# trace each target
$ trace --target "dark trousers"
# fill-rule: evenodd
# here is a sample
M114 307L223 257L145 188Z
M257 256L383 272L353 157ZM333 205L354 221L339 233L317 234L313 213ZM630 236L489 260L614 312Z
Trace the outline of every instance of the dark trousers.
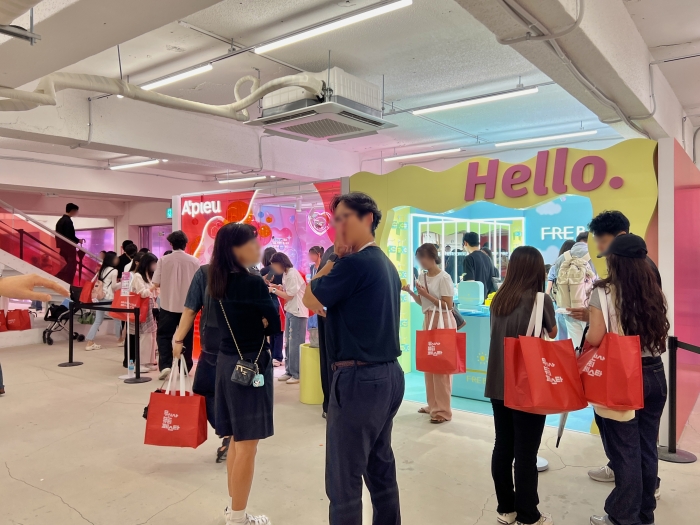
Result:
M220 339L220 335L217 328L207 327L200 335L200 341L203 341L203 347L198 362L193 382L193 392L204 397L206 406L207 418L211 426L215 429L215 399L216 369Z
M73 245L57 241L57 243L61 257L65 258L66 264L57 274L56 277L62 280L70 285L74 285L74 279L76 271L77 261L76 256L77 254L76 249Z
M330 393L330 389L333 373L331 369L331 364L328 357L325 340L325 319L318 315L319 352L320 356L320 368L321 382L323 394L323 412L328 412Z
M502 400L492 399L496 435L491 467L498 503L497 512L502 513L517 513L517 521L524 524L534 524L540 519L538 491L537 453L541 442L546 417L511 409L505 406ZM515 480L513 476L513 469L515 473Z
M362 525L362 483L363 477L371 496L374 525L401 525L398 483L397 485L395 460L391 444L393 421L402 401L405 389L404 372L396 361L388 363L339 369L334 372L327 421L326 472L326 492L330 502L329 525Z
M645 525L654 523L654 512L656 505L654 494L657 485L658 467L657 441L661 416L666 402L667 386L663 363L659 358L643 358L644 408L636 412L636 417L629 422L620 422L596 416L596 421L600 430L609 464L615 474L615 487L606 500L605 511L615 525Z
M158 364L161 371L166 368L171 368L173 359L172 346L172 340L179 323L182 313L170 312L161 307L159 315L159 320L157 328ZM184 346L182 354L185 359L188 371L192 369L193 365L192 354L194 331L192 328L186 336L184 340Z
M278 361L282 362L284 359L283 351L284 337L284 332L280 332L269 336L270 340L270 347L272 358Z

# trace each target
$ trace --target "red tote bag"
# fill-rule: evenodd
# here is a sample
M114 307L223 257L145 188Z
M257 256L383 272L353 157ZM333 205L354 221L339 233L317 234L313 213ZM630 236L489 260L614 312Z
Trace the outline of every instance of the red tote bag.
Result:
M420 330L416 332L416 369L423 372L438 374L457 374L466 373L466 333L457 331L455 321L448 309L444 310L448 313L448 323L455 325L447 328L444 327L444 319L442 307L442 302L439 303L439 310L438 329ZM429 326L433 326L436 310L433 309Z
M28 310L11 310L7 312L6 320L7 324L7 329L11 331L18 331L31 329L31 323L30 314Z
M592 404L618 411L632 411L644 408L644 394L640 340L638 336L628 336L618 335L618 324L609 314L608 296L602 288L598 288L601 304L601 308L608 330L599 346L587 349L578 359L579 370L586 399Z
M79 303L93 303L92 296L92 291L95 285L95 279L84 284L79 297Z
M516 338L504 338L505 398L504 402L507 407L529 413L544 415L575 411L585 408L588 404L584 395L573 344L570 339L559 341L547 341L532 334L542 333L542 325L544 302L544 293L538 293L528 329L527 335Z
M3 332L8 331L7 321L4 310L0 310L0 332Z
M136 294L122 295L121 289L117 289L114 293L114 297L111 306L113 308L127 308L132 309L137 306L140 308L139 317L140 323L144 323L146 321L148 314L148 310L150 307L150 297L142 297ZM125 321L134 322L134 314L123 312L110 312L109 314L111 318Z
M186 448L196 448L207 440L207 422L205 402L205 398L192 392L191 384L187 389L186 384L188 380L185 360L181 357L180 364L180 371L178 372L177 360L173 360L168 386L165 392L152 392L150 398L144 443L149 445ZM171 390L174 375L179 375L180 388L175 391Z

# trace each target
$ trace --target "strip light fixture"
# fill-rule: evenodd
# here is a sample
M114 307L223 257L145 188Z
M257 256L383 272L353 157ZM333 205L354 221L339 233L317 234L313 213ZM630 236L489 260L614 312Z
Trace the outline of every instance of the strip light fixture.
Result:
M275 49L311 38L344 27L405 7L412 5L413 0L400 0L390 3L383 3L383 5L374 8L370 7L355 14L337 19L301 30L289 36L260 45L254 49L256 54L262 54L267 53Z
M402 160L416 158L448 154L457 153L461 151L461 148L455 148L453 149L442 150L411 154L403 155L384 158L384 162L389 162Z
M411 111L415 115L419 115L441 111L486 103L538 93L538 87L520 89L489 95L475 97L452 103L423 108Z
M120 170L133 168L151 165L157 164L161 161L158 159L152 159L150 160L133 163L118 165L110 165L109 168L111 170Z
M496 142L495 147L501 147L531 143L548 141L553 140L566 139L584 136L588 136L597 134L597 130L590 130L588 131L583 131L565 134L546 136L505 142L497 143Z
M174 75L165 77L140 86L143 90L152 90L190 77L213 70L212 63L207 64L191 69L185 71Z
M276 177L260 176L256 176L252 177L238 178L222 179L218 179L219 184L224 184L240 182L250 182L270 179L274 179Z

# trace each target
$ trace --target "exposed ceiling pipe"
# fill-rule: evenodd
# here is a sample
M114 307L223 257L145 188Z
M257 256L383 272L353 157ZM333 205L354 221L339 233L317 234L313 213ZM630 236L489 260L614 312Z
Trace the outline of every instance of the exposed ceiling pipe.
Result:
M0 25L9 25L18 18L28 12L35 6L40 3L41 0L3 0L0 4Z
M292 86L301 87L318 96L323 92L324 82L306 74L291 75L275 79L259 87L259 81L256 77L246 76L237 81L234 91L236 102L231 104L218 106L191 101L150 91L124 81L100 76L64 73L53 73L41 79L34 92L0 87L0 97L4 97L8 100L0 100L0 111L24 111L47 105L57 106L56 92L66 89L74 89L113 94L169 108L189 111L223 117L240 121L247 121L249 117L246 109L267 94L282 88ZM239 93L240 86L248 82L252 82L251 93L241 100Z

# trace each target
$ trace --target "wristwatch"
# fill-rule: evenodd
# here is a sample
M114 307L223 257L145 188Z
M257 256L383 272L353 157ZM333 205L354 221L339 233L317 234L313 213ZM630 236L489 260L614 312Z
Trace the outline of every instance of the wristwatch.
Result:
M332 262L335 263L339 258L338 254L334 253L330 255L328 259L328 262Z

